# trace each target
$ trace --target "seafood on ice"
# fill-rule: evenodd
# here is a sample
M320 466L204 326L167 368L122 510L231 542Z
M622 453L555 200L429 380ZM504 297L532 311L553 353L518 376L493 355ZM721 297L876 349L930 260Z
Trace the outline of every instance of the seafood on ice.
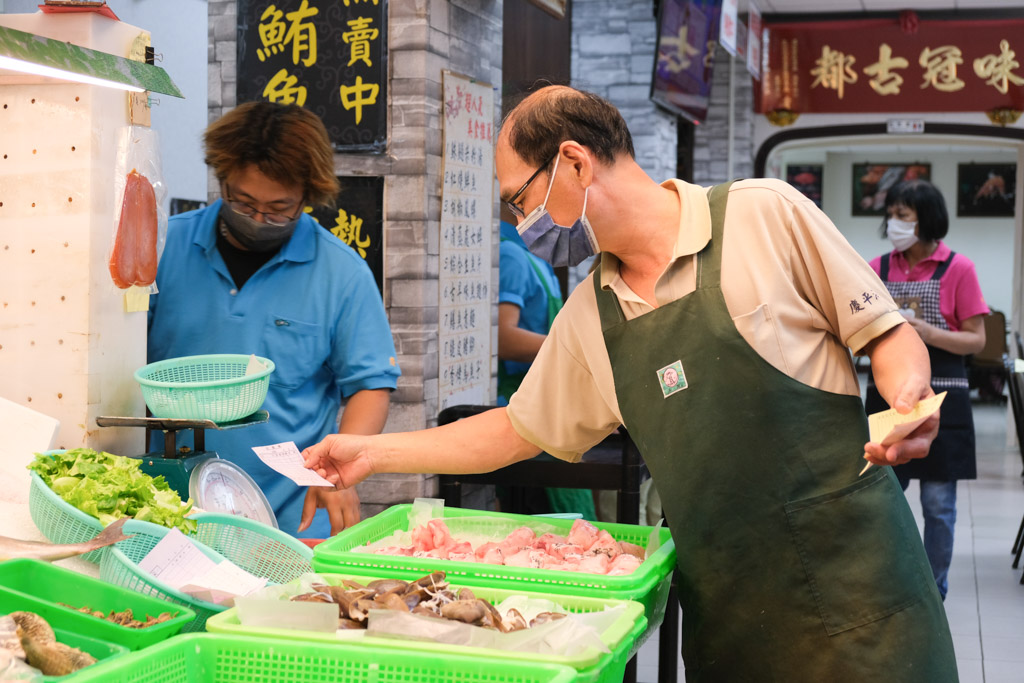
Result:
M454 538L443 519L431 519L426 524L415 527L411 532L412 544L383 546L369 549L371 553L422 558L433 558L521 567L571 571L612 576L632 574L644 560L644 549L638 545L614 539L608 531L598 528L584 520L575 520L567 536L545 533L539 536L529 527L518 527L500 541L482 543L475 546L469 541Z

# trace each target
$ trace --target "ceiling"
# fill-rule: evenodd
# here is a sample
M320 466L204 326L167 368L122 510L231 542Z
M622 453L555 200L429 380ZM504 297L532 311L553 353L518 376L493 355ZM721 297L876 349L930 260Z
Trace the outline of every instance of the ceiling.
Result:
M953 10L1002 9L1024 8L1024 0L836 0L753 0L762 13L810 13L876 11L891 11L909 9L922 11ZM739 9L741 13L746 11L749 0L739 0Z

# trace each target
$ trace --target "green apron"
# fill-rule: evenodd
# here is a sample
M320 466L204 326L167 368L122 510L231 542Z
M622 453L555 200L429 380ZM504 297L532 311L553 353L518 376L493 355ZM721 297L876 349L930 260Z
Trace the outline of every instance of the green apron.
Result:
M654 477L678 553L679 597L683 610L682 649L687 681L732 683L772 681L942 683L957 680L957 669L948 624L914 520L891 468L875 467L859 478L868 431L860 397L830 393L801 384L770 365L737 332L719 286L728 184L711 190L712 240L697 256L697 288L693 293L627 322L615 294L602 289L596 272L594 287L623 421Z
M553 513L579 513L586 519L593 521L597 519L593 498L589 489L559 488L549 487L544 490L547 506ZM548 279L534 261L533 255L527 254L527 260L533 269L545 292L547 305L547 320L546 331L550 330L552 324L563 304L561 297L554 294L549 286ZM510 373L506 371L504 361L498 361L498 395L508 401L518 388L525 377L526 373ZM555 460L552 456L542 453L537 459ZM503 495L505 490L499 487L499 495ZM504 239L500 241L512 241Z

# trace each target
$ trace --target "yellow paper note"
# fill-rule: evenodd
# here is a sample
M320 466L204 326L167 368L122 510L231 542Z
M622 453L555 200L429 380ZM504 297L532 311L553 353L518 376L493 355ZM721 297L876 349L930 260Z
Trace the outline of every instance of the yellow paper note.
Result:
M124 293L124 308L126 313L137 312L144 312L149 310L150 288L146 287L131 286Z
M918 402L910 413L902 414L894 409L885 410L868 416L870 441L888 446L901 440L911 433L926 420L938 411L947 393L946 391ZM873 464L869 462L860 473L862 475Z

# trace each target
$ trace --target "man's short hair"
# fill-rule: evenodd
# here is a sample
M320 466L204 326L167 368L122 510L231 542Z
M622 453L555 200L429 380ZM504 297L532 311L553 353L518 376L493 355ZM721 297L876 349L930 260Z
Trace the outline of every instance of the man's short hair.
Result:
M244 103L231 110L209 126L204 133L205 163L212 167L218 180L223 182L234 172L253 164L269 180L286 185L300 184L303 188L305 201L315 206L333 206L339 187L334 171L333 151L328 134L320 118L312 112L297 105L285 105L262 101Z
M635 159L632 137L619 111L609 102L595 94L562 86L547 86L529 95L511 111L503 125L509 128L509 142L512 149L524 162L538 167L553 158L562 142L572 140L587 148L600 160L612 164L617 156L624 153Z

